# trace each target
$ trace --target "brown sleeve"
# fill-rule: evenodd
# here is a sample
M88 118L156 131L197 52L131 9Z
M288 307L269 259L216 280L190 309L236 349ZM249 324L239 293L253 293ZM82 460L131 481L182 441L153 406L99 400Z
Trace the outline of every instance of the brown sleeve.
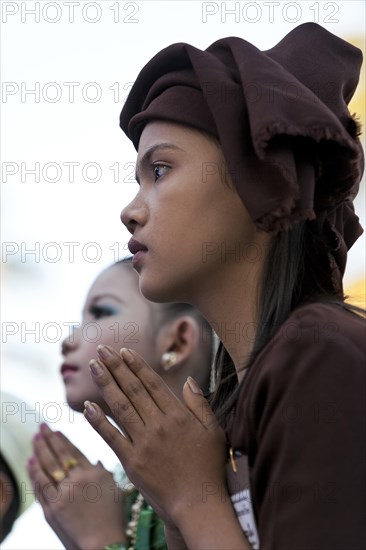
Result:
M249 453L253 458L251 484L258 525L261 550L365 550L365 488L365 400L365 356L360 347L344 336L341 329L337 335L324 333L320 339L314 332L314 326L292 326L296 331L275 339L261 359L255 382L250 387L249 409L244 411L249 421Z

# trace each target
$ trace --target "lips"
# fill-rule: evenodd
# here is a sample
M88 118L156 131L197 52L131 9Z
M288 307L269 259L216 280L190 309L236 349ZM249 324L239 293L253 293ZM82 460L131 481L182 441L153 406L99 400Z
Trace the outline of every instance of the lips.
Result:
M148 250L146 246L142 244L133 238L131 238L128 244L129 251L134 255L141 251L144 252L145 252Z
M128 244L129 251L133 254L133 258L132 262L135 269L137 269L137 266L140 260L144 257L148 250L147 247L136 240L132 238L131 238Z
M63 363L61 367L60 371L63 377L66 378L79 370L79 369L76 365L66 364L68 363Z

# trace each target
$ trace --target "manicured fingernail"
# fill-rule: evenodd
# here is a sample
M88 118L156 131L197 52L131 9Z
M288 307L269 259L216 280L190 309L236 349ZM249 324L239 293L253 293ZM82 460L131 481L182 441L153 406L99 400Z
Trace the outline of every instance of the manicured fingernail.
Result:
M43 435L39 432L35 434L34 439L38 441L42 439L43 437Z
M41 431L47 431L47 429L49 429L48 425L45 423L41 423L40 426Z
M122 348L120 351L120 354L125 362L130 365L133 361L133 355L130 350L126 348Z
M95 407L91 402L87 400L87 401L84 402L84 406L87 414L88 416L92 417L96 415L97 411Z
M89 363L90 371L91 369L92 374L96 376L101 374L103 372L101 366L96 360L92 359Z
M35 459L33 456L29 458L28 461L28 465L32 466L33 465L35 464Z
M195 380L191 377L190 376L187 378L187 382L190 389L193 393L203 395L203 393L202 391Z
M112 356L111 352L108 346L106 346L101 344L97 346L97 352L98 354L101 358L106 360Z

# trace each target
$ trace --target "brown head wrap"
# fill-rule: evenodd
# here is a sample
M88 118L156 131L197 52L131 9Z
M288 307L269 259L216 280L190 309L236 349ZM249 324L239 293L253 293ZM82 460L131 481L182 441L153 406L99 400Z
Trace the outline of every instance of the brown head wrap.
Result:
M219 140L231 178L245 206L257 227L266 231L276 231L291 228L299 219L310 219L328 246L331 266L343 276L346 262L347 251L363 231L352 205L363 171L363 152L358 136L358 125L349 113L347 106L357 86L362 59L361 51L314 23L306 23L297 27L272 49L261 51L243 39L232 37L219 40L203 51L184 43L173 44L161 51L147 63L138 76L122 110L120 120L121 127L137 148L143 128L151 120L161 120L182 123L211 134Z

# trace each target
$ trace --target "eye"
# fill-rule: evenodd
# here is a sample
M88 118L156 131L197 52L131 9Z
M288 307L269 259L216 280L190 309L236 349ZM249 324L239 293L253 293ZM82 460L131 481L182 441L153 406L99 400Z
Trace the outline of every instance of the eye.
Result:
M110 306L94 305L92 305L89 310L90 314L96 319L100 319L104 317L107 317L115 315L118 313L116 309Z
M154 181L156 181L165 175L166 171L170 168L167 165L163 164L154 164L153 167Z

